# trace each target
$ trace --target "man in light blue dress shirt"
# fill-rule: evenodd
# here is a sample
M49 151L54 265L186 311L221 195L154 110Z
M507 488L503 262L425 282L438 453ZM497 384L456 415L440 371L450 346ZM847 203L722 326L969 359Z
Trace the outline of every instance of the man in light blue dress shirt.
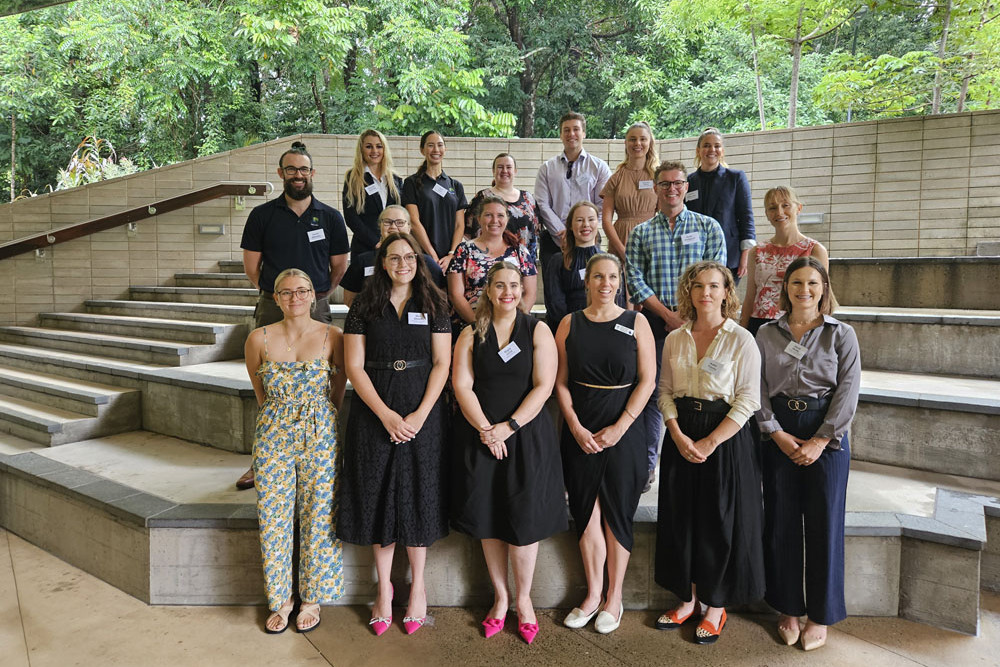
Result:
M606 162L586 152L581 145L586 136L586 121L584 115L569 111L560 118L560 136L564 149L562 153L547 160L537 172L534 195L539 211L539 217L546 231L541 234L539 256L544 266L548 258L559 252L562 246L566 227L566 216L573 205L581 201L590 201L595 204L600 215L603 200L600 194L612 174Z

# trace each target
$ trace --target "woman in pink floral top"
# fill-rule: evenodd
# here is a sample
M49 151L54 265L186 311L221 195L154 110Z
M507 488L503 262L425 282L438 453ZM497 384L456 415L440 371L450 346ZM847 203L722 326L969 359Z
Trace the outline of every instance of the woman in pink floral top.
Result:
M822 244L802 234L798 228L797 217L803 206L790 186L778 186L767 191L764 198L765 214L775 230L774 236L766 242L751 249L747 274L746 294L739 323L755 335L761 324L778 318L783 313L778 304L785 271L789 264L798 257L811 256L820 261L827 270L829 266L828 252Z
M528 312L535 301L537 286L537 270L529 249L521 243L517 235L507 230L508 216L507 204L503 199L491 196L481 199L477 216L480 226L479 235L474 239L460 242L447 269L448 293L452 306L453 335L457 336L466 325L475 321L474 309L480 294L487 281L487 273L492 265L504 259L518 266L523 277L521 309Z

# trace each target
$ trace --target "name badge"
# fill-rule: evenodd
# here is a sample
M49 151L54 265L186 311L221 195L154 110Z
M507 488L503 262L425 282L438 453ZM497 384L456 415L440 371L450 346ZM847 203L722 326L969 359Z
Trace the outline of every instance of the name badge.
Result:
M315 242L320 241L325 239L325 231L322 229L317 229L306 232L310 242Z
M586 270L586 268L580 268L578 272L581 280L585 280Z
M699 242L701 238L699 232L689 232L681 235L681 241L682 245L690 245Z
M428 325L428 317L426 313L416 313L412 312L408 314L408 323L411 325L421 325L425 326Z
M373 195L379 192L379 184L375 183L365 186L365 192L369 195Z
M615 330L623 333L629 336L634 336L634 329L629 328L617 322L614 327Z
M723 363L713 358L704 357L700 365L702 370L711 375L718 373L724 367Z
M791 356L797 359L801 359L805 355L807 351L806 347L793 341L790 341L784 350L787 353Z
M654 185L654 180L640 180L638 183L638 190L652 189Z
M498 354L502 360L506 363L515 356L520 353L520 349L515 342L511 342L506 346L499 350Z
M375 270L375 266L366 266L364 269L364 276L367 277L374 275Z
M441 197L448 195L448 190L439 184L435 184L433 188L433 192Z
M699 192L696 190L690 191L685 195L685 202L694 201L699 198Z

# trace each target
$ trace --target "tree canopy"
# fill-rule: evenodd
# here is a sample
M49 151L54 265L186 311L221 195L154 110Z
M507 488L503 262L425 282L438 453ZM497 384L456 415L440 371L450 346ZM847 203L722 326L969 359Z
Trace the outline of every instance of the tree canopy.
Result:
M557 118L570 108L587 114L590 137L616 137L634 120L648 120L659 138L693 135L709 124L729 132L997 107L1000 70L1000 2L981 0L701 0L595 0L585 3L560 0L309 0L82 0L0 19L0 144L10 147L11 161L0 162L15 196L54 185L76 147L87 138L106 141L140 167L173 162L299 132L355 133L369 126L394 134L416 134L433 127L453 136L556 136Z

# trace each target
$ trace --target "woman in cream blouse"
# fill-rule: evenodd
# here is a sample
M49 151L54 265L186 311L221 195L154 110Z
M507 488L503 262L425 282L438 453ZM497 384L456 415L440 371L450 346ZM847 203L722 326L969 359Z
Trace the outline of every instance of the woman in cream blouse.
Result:
M674 446L663 446L658 511L655 580L680 598L680 605L658 618L656 628L674 629L696 615L700 602L708 606L695 633L695 644L715 643L726 622L726 606L752 602L763 597L762 515L760 474L755 452L755 437L747 420L759 408L760 356L753 337L733 319L738 315L740 306L731 272L719 262L703 261L687 267L678 286L679 315L689 322L667 336L663 352L659 405Z

